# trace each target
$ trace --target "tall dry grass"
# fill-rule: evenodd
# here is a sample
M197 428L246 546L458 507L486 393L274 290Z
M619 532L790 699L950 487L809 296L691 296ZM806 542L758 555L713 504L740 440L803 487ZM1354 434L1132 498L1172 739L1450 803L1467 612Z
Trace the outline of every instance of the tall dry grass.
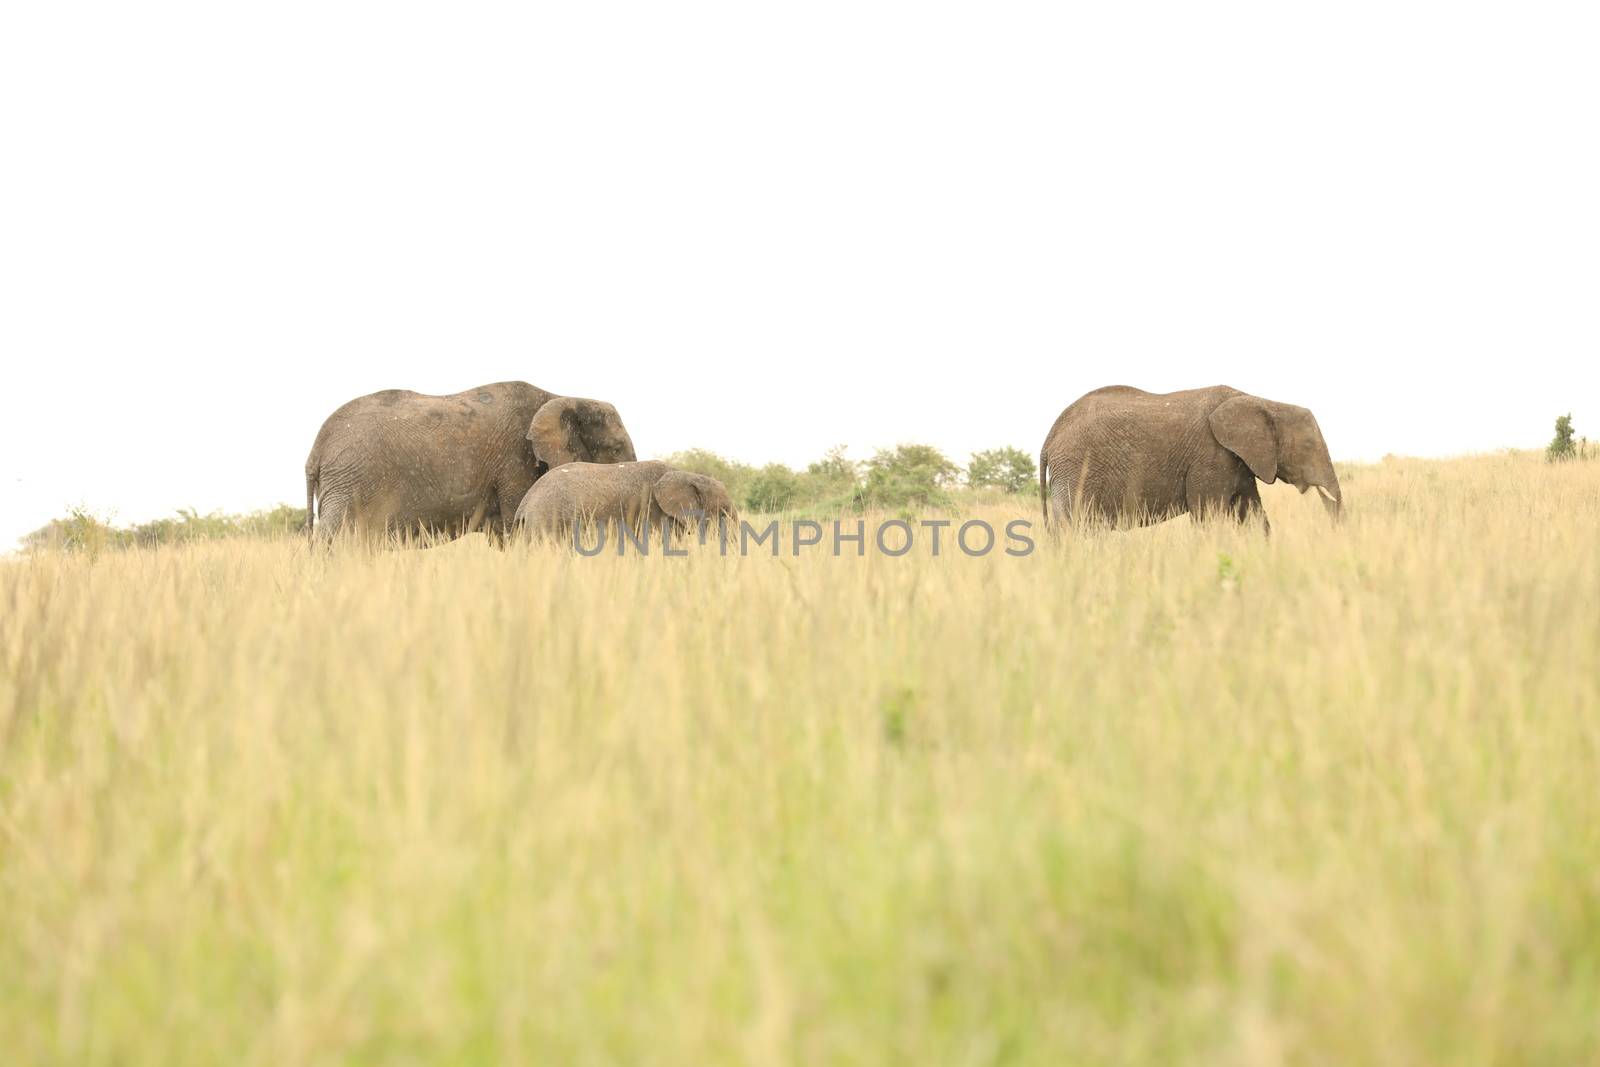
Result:
M1491 456L1451 462L1395 462L1343 471L1348 521L1331 530L1314 499L1268 489L1274 534L1178 521L1147 531L1066 539L1025 558L908 557L619 559L468 541L429 551L315 556L293 541L43 556L0 565L0 1046L14 1063L1221 1063L1564 1064L1600 1062L1600 466Z

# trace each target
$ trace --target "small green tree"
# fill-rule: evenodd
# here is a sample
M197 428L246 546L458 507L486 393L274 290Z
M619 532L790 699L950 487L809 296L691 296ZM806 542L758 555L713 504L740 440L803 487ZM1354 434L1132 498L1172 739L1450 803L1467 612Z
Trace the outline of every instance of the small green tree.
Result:
M748 482L743 495L744 507L753 512L768 513L781 512L793 506L802 493L801 476L783 464L771 463L756 471Z
M1547 447L1547 461L1558 462L1575 458L1577 453L1574 441L1571 413L1556 418L1555 426L1555 436Z
M954 486L962 470L934 447L920 444L901 444L892 449L880 450L864 464L865 480L857 499L864 506L891 509L915 506L947 506L950 501L948 490Z
M845 446L840 445L830 449L822 459L810 463L802 475L798 503L810 508L835 512L851 507L860 484L860 465L845 457Z
M969 485L975 488L999 488L1012 493L1030 492L1037 476L1037 469L1033 458L1021 450L1010 446L973 453L971 457L967 475Z
M99 517L82 505L69 506L67 517L50 520L46 525L23 536L20 541L27 551L45 551L50 550L82 552L96 558L104 549L122 547L127 541L126 532L113 527L107 519Z
M828 484L836 490L855 486L859 482L860 472L857 464L845 456L847 449L845 445L837 445L827 451L822 459L809 464L805 473L819 482Z

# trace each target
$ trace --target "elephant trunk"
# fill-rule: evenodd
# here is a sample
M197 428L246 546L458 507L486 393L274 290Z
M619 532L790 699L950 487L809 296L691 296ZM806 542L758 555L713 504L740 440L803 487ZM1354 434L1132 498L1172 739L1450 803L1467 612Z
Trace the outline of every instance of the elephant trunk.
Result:
M1319 495L1331 521L1336 524L1340 522L1342 517L1342 494L1336 476L1332 480L1331 488L1318 485Z

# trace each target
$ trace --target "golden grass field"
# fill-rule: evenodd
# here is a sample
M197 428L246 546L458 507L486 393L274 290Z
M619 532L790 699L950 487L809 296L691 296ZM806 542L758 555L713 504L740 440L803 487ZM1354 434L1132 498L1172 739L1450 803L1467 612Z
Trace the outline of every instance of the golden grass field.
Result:
M492 550L479 537L431 550L313 555L298 540L39 556L0 562L0 1048L7 1063L1005 1064L1600 1064L1600 465L1505 455L1341 468L1347 521L1333 529L1313 496L1264 489L1274 533L1178 520L1147 531L1074 536L1025 558L903 557L584 559L548 546Z

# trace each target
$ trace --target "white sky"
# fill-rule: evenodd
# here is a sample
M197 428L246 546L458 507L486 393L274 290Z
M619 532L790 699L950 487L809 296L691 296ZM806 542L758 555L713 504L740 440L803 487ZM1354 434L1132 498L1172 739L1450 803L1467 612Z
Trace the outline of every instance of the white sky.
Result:
M240 510L303 499L302 461L323 418L348 398L387 386L445 393L508 377L617 404L643 457L699 445L745 460L802 464L841 442L858 458L901 439L935 443L963 463L971 450L1010 443L1034 452L1058 410L1089 388L1120 382L1157 390L1221 383L1313 408L1338 459L1543 445L1558 413L1600 438L1600 10L1591 4L1465 3L962 5L924 3L461 5L318 3L4 4L0 24L0 546L77 502L133 522L186 506Z

